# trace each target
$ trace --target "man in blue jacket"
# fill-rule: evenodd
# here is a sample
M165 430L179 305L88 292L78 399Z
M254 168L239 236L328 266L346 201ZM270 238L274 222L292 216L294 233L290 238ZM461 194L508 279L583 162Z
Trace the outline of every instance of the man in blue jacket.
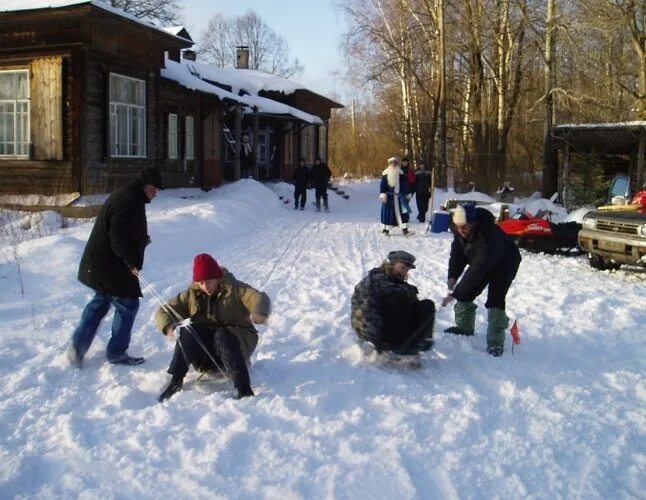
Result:
M476 310L475 299L488 285L488 294L485 306L488 310L487 353L497 357L502 355L509 319L505 312L505 301L507 293L516 275L521 259L519 251L512 239L496 225L492 214L488 210L470 205L464 206L458 205L453 215L454 235L449 260L447 285L450 293L442 300L442 307L447 305L453 300L457 300L454 308L456 325L445 330L445 332L464 335L474 335Z

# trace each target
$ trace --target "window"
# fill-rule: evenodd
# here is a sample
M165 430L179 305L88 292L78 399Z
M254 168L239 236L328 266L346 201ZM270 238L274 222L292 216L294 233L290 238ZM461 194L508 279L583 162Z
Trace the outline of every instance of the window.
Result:
M17 70L15 71L0 71L0 156L21 157L29 157L30 128L29 118L30 114L30 93L29 70Z
M321 124L318 128L319 133L318 140L318 145L319 155L322 161L325 162L327 161L327 127Z
M168 114L168 137L167 141L168 147L168 159L178 159L178 116L175 114Z
M146 157L145 138L146 125L145 114L146 110L145 95L146 88L145 81L110 73L109 87L110 115L110 156L125 157Z
M260 164L266 164L269 160L268 154L269 146L269 133L265 131L258 133L258 140L256 145L258 162Z
M187 116L185 119L185 159L194 159L194 120L192 116Z
M315 159L315 146L317 137L316 134L316 125L310 125L301 129L301 142L300 146L301 156L305 158L308 163L313 163Z

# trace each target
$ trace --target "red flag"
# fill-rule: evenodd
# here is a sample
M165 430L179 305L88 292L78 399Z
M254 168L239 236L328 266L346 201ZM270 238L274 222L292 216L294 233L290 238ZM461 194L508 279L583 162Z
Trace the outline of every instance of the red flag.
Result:
M510 330L511 335L513 340L513 344L518 345L521 343L521 339L518 325L517 320L515 320Z

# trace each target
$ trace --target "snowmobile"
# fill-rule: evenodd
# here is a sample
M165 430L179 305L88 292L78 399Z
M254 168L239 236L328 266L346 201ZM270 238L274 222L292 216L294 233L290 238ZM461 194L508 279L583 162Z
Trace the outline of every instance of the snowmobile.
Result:
M550 221L550 212L539 212L533 215L525 211L519 211L513 217L502 220L498 224L504 232L511 236L519 247L531 252L541 252L549 254L578 255L582 253L578 246L577 236L582 225L576 222L554 223Z

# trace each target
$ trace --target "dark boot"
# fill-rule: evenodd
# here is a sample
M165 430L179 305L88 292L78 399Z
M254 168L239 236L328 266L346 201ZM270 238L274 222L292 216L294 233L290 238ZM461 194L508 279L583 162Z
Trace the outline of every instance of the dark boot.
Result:
M249 385L245 385L247 386L242 386L237 388L237 394L236 399L242 399L247 397L251 397L255 395L253 391Z
M162 392L158 399L160 403L172 397L173 395L182 390L183 384L183 377L178 376L174 374L170 383L166 389Z
M469 336L474 335L475 325L475 319L477 307L474 302L465 302L457 301L454 307L455 319L456 325L448 328L443 331L446 333L450 333L458 335L465 335Z

